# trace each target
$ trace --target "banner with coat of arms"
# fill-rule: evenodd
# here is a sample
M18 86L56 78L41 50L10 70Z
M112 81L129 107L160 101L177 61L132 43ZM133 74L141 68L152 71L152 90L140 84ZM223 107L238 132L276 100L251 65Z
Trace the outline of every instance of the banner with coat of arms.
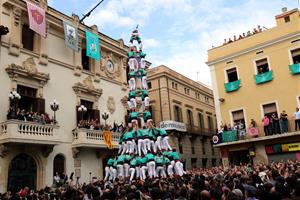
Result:
M65 41L67 47L72 49L76 51L78 51L78 32L77 28L69 23L64 21L63 23L64 25Z
M29 23L30 29L41 35L41 36L45 38L46 36L46 14L44 9L31 2L27 1L27 8L29 20Z
M86 54L87 56L99 61L100 61L100 47L98 35L95 34L87 30L86 31Z

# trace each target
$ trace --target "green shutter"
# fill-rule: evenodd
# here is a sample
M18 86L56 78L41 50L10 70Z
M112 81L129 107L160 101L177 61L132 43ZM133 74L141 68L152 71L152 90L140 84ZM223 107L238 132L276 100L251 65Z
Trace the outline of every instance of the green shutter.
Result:
M272 70L261 74L259 74L255 75L255 78L256 84L260 84L271 81L273 78L273 74Z
M225 142L229 142L236 141L237 139L237 131L235 130L231 131L224 131L222 134L222 141Z
M235 80L237 81L229 82L224 84L225 90L226 92L230 92L238 90L240 86L240 80Z
M291 74L296 75L294 74L299 74L300 72L300 63L296 63L298 64L294 64L289 66L290 72Z

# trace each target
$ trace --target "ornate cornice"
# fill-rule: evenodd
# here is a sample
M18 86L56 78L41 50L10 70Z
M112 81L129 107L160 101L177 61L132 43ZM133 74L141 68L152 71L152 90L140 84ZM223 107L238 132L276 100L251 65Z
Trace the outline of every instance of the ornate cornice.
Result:
M99 99L103 92L102 93L102 89L97 89L93 84L93 82L91 76L88 76L87 78L83 80L83 83L81 83L79 82L74 84L73 89L76 94L85 93L94 96L98 99Z
M17 65L13 63L10 65L5 69L11 79L14 79L20 76L21 77L28 79L32 79L38 82L43 85L45 85L50 79L50 77L48 73L43 73L38 71L35 63L33 57L29 57L29 58L25 60L22 64L22 66Z

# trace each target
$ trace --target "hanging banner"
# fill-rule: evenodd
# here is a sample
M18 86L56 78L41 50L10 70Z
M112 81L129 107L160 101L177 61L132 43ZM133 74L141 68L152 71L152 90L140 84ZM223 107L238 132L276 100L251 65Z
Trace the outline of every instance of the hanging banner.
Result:
M27 2L27 7L29 19L29 23L30 29L31 29L45 38L46 36L46 20L45 15L46 17L45 10L34 4L28 1Z
M86 54L87 56L99 61L100 61L100 48L99 39L97 35L91 32L86 30Z
M103 131L103 136L105 144L107 145L108 149L112 149L113 148L112 139L112 133L110 131L106 130Z
M78 31L76 27L64 21L64 28L65 38L65 42L67 47L72 49L76 51L78 51Z
M170 121L164 121L160 122L160 128L167 130L176 130L182 132L186 132L187 130L185 124L180 122L172 121L168 120Z

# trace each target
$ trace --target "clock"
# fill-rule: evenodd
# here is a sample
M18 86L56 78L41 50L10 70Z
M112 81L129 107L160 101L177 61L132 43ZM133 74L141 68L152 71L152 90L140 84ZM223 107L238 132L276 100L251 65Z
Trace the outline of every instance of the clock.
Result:
M113 73L114 71L114 65L112 61L110 60L108 60L106 64L106 68L108 72Z

